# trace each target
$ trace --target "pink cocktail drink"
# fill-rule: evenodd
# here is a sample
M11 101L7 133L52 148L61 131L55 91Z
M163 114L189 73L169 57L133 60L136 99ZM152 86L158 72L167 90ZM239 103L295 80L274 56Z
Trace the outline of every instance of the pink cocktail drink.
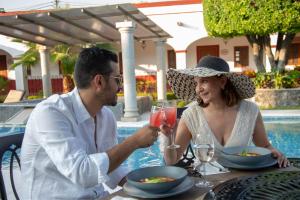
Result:
M151 126L159 128L161 124L163 117L163 112L160 110L157 111L152 113L151 112L150 119L150 124Z
M168 127L169 126L170 128L174 128L174 127L176 123L177 112L177 108L175 107L165 107L164 110L165 114L164 112L165 116L163 117L165 117L165 121Z

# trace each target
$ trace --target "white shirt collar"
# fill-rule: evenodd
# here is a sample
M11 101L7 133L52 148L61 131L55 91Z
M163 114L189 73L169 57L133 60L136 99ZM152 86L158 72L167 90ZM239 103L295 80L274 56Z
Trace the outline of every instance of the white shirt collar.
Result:
M72 102L75 114L76 119L79 124L91 118L93 118L92 117L87 110L84 104L83 103L78 90L76 86L71 93L69 94L74 96L75 101Z

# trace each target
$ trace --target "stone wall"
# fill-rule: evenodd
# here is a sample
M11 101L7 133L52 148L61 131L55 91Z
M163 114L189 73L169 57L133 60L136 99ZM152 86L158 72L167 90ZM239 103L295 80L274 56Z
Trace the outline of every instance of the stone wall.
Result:
M151 110L152 102L152 98L149 96L139 96L135 97L137 98L137 103L138 113L141 114L146 113L144 112L149 112ZM124 97L118 97L118 104L121 104L118 109L122 109L123 112L124 108Z
M255 102L260 106L265 107L287 106L300 106L300 88L298 89L256 89L256 94L254 98Z

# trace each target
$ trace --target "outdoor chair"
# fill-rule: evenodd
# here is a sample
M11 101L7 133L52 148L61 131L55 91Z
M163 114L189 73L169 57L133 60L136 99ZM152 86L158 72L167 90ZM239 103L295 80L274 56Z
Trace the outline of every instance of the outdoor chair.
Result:
M21 101L25 93L24 91L18 90L10 90L3 103L10 103L17 102Z
M19 200L15 183L14 176L14 164L16 164L15 160L17 161L18 165L19 166L15 166L20 169L20 161L19 157L17 153L17 150L21 148L21 146L24 134L22 133L16 133L16 134L0 137L0 157L1 161L0 168L0 185L1 199L3 200L7 200L8 198L8 193L9 189L12 189L12 191L16 199ZM4 183L4 175L3 177L4 168L9 168L9 175L10 185L9 182L6 177L6 183ZM5 166L2 165L5 164ZM8 153L5 152L10 152ZM6 159L3 158L5 157Z
M185 152L182 157L175 165L176 166L180 167L185 168L189 167L192 163L194 163L195 156L192 148L191 144L189 144ZM181 116L183 112L187 107L183 107L181 108L177 108L177 118L178 120Z

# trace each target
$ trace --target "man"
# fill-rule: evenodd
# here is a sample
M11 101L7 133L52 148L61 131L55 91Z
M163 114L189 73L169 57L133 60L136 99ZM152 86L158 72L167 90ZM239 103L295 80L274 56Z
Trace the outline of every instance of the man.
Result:
M111 111L105 105L115 106L117 102L117 96L121 83L121 76L118 71L117 56L111 52L97 47L85 48L79 55L75 68L74 76L77 87L72 92L61 95L53 95L46 100L38 104L32 113L28 121L21 150L21 171L24 182L23 183L22 199L98 199L107 196L108 192L104 190L103 183L114 189L118 184L122 185L122 179L129 172L120 165L135 149L151 146L158 136L157 129L147 126L141 129L121 143L117 145L116 121Z

